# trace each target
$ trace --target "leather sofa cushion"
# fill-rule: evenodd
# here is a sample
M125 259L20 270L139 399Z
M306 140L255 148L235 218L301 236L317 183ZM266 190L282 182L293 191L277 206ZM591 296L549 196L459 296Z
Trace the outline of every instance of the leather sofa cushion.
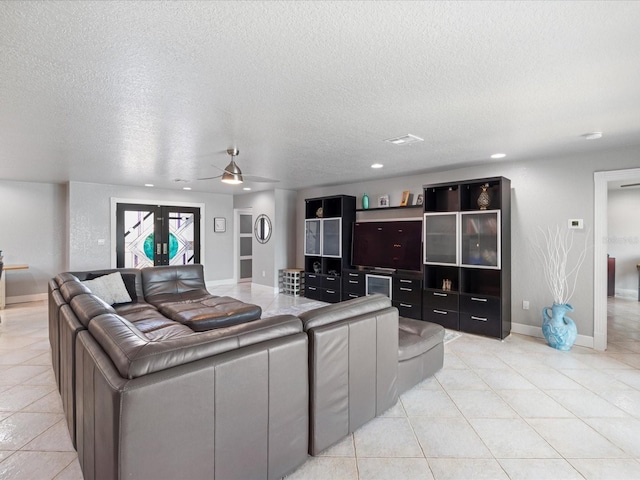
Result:
M162 293L154 295L147 295L145 298L147 302L155 306L156 308L161 309L166 306L181 303L192 303L199 302L208 298L216 297L210 294L206 289L194 289L178 293Z
M152 305L145 302L134 302L136 303L118 304L113 306L115 310L119 315L127 317L138 312L146 312L148 311L157 312L157 308Z
M359 316L364 314L391 307L391 300L386 296L379 294L375 294L369 296L361 297L333 304L304 312L298 316L303 322L305 331L341 320Z
M91 320L96 316L107 313L115 313L114 308L106 303L98 297L92 294L81 294L71 298L70 305L79 321L84 327L88 327Z
M399 361L404 361L418 356L428 351L437 345L443 342L445 330L441 325L417 320L400 317L399 322L399 349L398 353Z
M89 294L91 293L90 289L79 281L67 281L61 285L59 290L66 302L69 303L71 299L78 295L83 294Z
M74 275L68 272L64 272L59 274L54 277L54 279L58 286L59 287L65 283L69 281L78 281L79 279Z
M145 299L159 294L170 293L176 294L192 290L206 290L204 279L203 266L200 264L192 264L194 265L166 266L147 267L141 270L142 281L145 294Z
M230 297L212 297L199 302L172 304L161 307L160 311L170 318L188 326L195 331L204 331L239 324L256 320L260 318L262 310L259 306L245 303Z
M171 329L171 338L154 341L138 329L135 325L124 318L114 314L105 314L97 317L89 324L89 331L111 359L122 377L130 379L195 361L206 357L233 350L243 346L301 332L302 328L299 318L289 315L277 316L227 328L202 332L180 333L185 330ZM183 329L191 330L186 326L178 324Z

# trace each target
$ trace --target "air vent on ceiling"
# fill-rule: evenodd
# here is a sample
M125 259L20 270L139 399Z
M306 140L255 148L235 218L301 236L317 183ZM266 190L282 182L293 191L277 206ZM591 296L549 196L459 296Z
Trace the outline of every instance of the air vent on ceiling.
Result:
M408 134L403 136L387 139L384 141L396 145L407 145L424 141L425 140L412 134Z

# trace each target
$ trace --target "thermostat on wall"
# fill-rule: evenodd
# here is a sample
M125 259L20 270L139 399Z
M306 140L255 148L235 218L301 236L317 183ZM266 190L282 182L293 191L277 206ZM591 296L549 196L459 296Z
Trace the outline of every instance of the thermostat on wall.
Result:
M571 229L582 229L584 228L583 219L569 219L568 222L568 228Z

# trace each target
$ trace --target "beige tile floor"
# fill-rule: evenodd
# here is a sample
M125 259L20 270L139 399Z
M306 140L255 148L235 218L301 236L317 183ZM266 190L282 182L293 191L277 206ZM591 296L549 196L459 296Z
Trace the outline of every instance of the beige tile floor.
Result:
M287 479L360 479L464 479L640 479L640 303L617 298L609 303L609 347L606 354L575 346L569 353L552 350L542 340L513 334L503 342L465 334L445 347L445 367L430 379L404 394L394 407L319 456L310 459ZM61 402L52 373L47 328L47 306L44 301L10 306L0 313L0 478L4 480L82 479L82 474L63 419ZM275 294L268 288L246 285L212 288L213 293L230 295L260 304L265 311L276 311L308 300Z

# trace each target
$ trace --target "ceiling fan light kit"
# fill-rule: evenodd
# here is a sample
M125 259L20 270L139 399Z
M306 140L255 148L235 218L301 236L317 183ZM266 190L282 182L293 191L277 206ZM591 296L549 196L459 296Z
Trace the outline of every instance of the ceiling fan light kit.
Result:
M239 154L239 150L235 148L231 149L228 149L227 152L231 157L231 161L228 166L224 170L224 172L221 178L221 182L228 184L235 185L242 184L243 180L242 173L240 169L236 164L233 158Z

